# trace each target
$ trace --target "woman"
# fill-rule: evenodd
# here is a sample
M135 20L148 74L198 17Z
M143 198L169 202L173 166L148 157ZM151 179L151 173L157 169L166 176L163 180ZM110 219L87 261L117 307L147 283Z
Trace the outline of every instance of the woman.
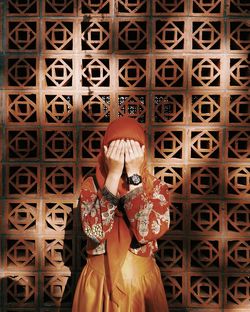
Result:
M79 278L74 297L72 312L107 312L114 311L125 312L164 312L168 310L165 294L159 270L154 258L154 254L157 249L157 239L163 235L169 228L169 195L167 185L149 174L146 168L145 138L143 129L139 123L130 117L122 117L110 123L106 131L98 160L95 177L89 177L83 181L80 196L81 219L83 230L88 237L87 251L88 255L87 263Z

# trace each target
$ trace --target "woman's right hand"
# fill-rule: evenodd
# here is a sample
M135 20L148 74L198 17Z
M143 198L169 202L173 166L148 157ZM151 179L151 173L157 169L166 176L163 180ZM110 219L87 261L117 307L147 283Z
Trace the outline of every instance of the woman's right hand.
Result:
M104 150L105 158L108 169L108 174L111 175L115 176L120 178L122 174L124 166L124 161L125 141L123 140L113 140L109 146L110 147L104 146Z

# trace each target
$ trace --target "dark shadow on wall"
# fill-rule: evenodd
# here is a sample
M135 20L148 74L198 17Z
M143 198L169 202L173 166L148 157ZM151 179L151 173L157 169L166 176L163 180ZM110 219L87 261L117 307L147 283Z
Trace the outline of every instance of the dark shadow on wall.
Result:
M36 290L34 286L33 290L27 283L27 281L22 281L22 277L17 271L16 276L14 273L10 276L3 277L0 281L1 301L2 306L8 307L13 306L17 306L18 303L23 304L23 302L28 303L34 304L36 300L36 296L38 295ZM29 296L27 296L27 293L29 293Z
M70 275L65 286L63 293L59 310L60 312L71 311L74 295L75 290L79 276L86 263L86 240L84 237L81 225L79 204L76 204L71 211L67 216L65 233L72 232L72 234L66 234L64 238L64 243L62 253L62 260L64 264L70 271ZM69 222L67 222L69 220L73 220L73 232ZM71 241L71 245L67 243Z

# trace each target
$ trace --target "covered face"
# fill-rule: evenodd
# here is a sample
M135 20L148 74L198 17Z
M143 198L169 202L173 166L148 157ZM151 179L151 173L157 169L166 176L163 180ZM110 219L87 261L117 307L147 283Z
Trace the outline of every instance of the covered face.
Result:
M107 169L105 163L104 149L104 145L109 146L112 141L121 139L128 140L133 140L138 142L142 145L145 145L145 137L144 130L140 124L136 120L129 117L120 117L110 123L105 133L102 144L101 151L98 157L98 162L96 168L96 176L100 189L104 185L107 174ZM120 190L121 193L121 187Z

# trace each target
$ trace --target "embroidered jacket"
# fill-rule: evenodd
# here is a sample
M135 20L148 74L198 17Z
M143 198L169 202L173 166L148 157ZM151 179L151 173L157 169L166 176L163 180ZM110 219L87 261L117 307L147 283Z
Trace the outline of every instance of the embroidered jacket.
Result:
M129 249L132 253L142 256L151 256L158 248L156 240L162 236L169 228L170 223L169 204L169 193L167 184L155 178L152 195L148 196L143 190L143 187L138 187L120 198L116 197L107 191L107 189L99 190L95 189L93 178L86 183L83 183L79 200L82 226L84 233L90 238L90 242L87 247L87 254L96 255L105 253L105 243L107 236L112 230L115 218L120 217L122 213L128 224L134 236Z

